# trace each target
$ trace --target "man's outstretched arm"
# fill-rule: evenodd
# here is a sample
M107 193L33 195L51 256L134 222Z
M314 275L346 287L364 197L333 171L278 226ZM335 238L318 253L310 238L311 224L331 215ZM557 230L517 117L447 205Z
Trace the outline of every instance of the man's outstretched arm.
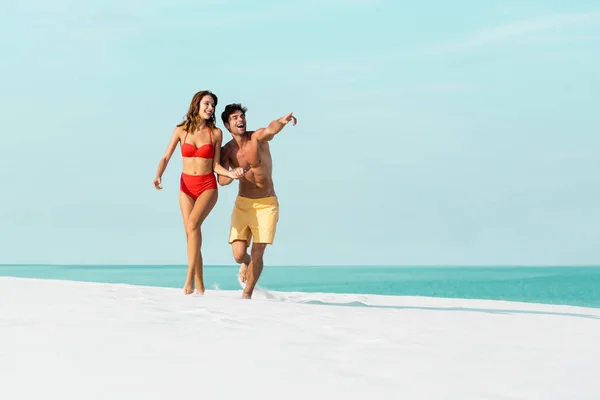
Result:
M274 136L278 133L291 121L293 126L297 124L297 119L292 114L292 112L278 119L271 122L266 128L257 130L252 136L257 138L255 139L260 142L264 141L268 141L272 140Z

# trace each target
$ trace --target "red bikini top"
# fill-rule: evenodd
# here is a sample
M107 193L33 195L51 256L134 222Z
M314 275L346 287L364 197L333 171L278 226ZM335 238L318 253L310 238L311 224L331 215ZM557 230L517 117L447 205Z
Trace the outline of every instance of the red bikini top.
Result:
M212 143L212 132L213 131L209 130L210 139L210 143L204 144L198 148L194 145L190 143L185 143L188 134L187 132L185 136L183 142L181 146L181 152L183 157L189 157L214 158L214 146Z

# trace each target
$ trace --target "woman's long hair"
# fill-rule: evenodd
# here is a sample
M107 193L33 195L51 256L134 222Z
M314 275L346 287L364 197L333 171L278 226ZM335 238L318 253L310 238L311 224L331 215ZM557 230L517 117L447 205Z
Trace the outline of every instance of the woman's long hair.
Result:
M191 133L195 132L198 128L200 124L200 115L199 117L200 103L204 96L209 95L213 98L215 105L215 110L219 100L215 94L208 90L198 91L192 98L187 114L184 118L184 121L177 125L183 128L186 132ZM212 129L216 128L215 115L216 109L213 113L208 121L206 121L208 126Z

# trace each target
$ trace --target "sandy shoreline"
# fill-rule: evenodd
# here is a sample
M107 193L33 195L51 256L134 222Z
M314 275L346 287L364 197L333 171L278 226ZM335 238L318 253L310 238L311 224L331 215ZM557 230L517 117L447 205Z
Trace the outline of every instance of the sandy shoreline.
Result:
M600 387L595 383L600 352L600 309L480 300L326 294L274 293L272 300L258 294L253 301L239 300L239 291L208 291L204 297L182 295L180 289L0 277L0 363L3 373L0 397L10 399L29 399L42 396L95 399L157 399L190 397L272 399L330 398L419 399L600 399Z

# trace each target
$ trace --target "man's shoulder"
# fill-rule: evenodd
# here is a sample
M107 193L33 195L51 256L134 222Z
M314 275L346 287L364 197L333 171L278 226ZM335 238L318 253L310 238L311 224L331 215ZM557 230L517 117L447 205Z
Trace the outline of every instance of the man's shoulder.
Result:
M231 139L228 141L223 145L222 146L222 150L224 151L228 150L232 147L232 143L235 141L232 139Z
M268 149L269 147L269 141L263 140L260 139L260 133L261 133L266 129L264 128L259 128L252 132L251 140L256 143L257 146L262 149Z
M260 133L266 129L264 128L259 128L251 132L250 130L248 133L248 135L251 141L256 143L261 146L267 143L268 142L262 141L260 139Z
M230 140L230 141L221 146L221 159L226 159L231 158L232 152L232 146L231 144L232 140Z

